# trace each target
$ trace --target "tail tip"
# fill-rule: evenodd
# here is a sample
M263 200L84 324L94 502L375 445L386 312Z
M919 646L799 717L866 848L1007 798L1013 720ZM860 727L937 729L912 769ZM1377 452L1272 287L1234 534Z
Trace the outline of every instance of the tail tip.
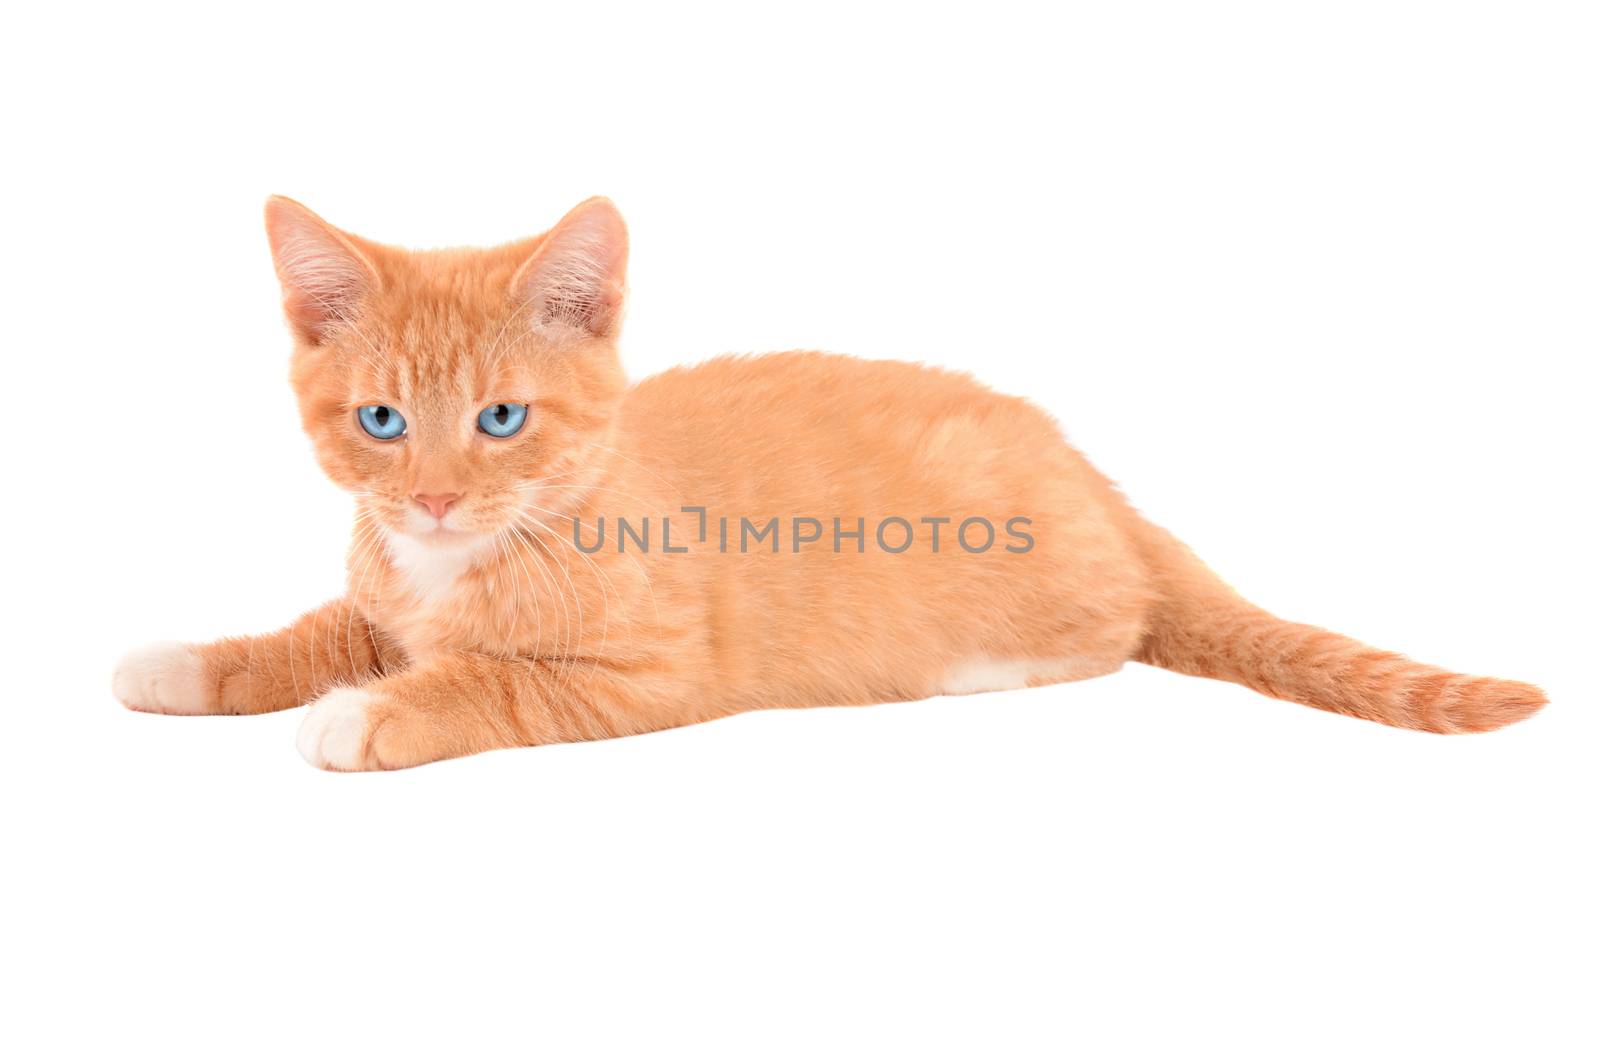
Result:
M1528 683L1490 678L1473 678L1458 684L1451 690L1454 694L1442 696L1431 715L1438 725L1427 727L1439 732L1472 733L1494 731L1529 717L1547 704L1548 698L1542 689Z

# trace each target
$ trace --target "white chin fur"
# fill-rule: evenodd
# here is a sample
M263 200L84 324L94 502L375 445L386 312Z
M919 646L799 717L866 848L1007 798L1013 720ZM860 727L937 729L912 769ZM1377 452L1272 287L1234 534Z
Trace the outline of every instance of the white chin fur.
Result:
M212 706L213 690L208 687L203 660L194 649L181 643L165 642L145 646L126 655L117 666L113 678L113 692L117 699L132 709L166 714L199 714L207 712Z
M384 530L390 559L419 599L431 603L448 597L458 580L479 557L487 545L481 534L443 540L430 540L390 530Z

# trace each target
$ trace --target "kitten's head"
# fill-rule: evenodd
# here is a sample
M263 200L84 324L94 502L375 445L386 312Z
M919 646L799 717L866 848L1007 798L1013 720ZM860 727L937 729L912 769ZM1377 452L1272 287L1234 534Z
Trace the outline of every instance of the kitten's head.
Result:
M519 524L554 524L604 447L624 382L616 351L627 246L624 224L610 201L594 198L576 207L545 235L495 248L412 252L376 244L336 229L296 202L274 197L266 207L267 229L295 344L291 371L302 419L320 463L334 482L358 496L363 510L385 531L443 547L467 547Z

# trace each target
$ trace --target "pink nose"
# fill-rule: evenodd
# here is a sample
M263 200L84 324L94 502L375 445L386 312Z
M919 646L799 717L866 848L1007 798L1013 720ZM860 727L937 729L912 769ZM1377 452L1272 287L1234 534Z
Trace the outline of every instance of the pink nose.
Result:
M414 494L413 499L424 506L436 518L442 519L451 505L461 497L460 493L436 494L419 494Z

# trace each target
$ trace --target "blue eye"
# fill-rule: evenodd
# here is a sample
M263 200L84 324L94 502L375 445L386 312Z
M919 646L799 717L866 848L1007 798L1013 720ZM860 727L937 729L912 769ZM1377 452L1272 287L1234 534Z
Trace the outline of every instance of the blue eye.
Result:
M406 427L405 421L398 411L389 406L379 405L369 405L358 408L358 419L363 429L371 436L380 440L393 440L404 434Z
M489 406L481 411L478 418L478 427L483 432L497 438L508 438L518 433L525 422L528 409L526 405L501 403Z

